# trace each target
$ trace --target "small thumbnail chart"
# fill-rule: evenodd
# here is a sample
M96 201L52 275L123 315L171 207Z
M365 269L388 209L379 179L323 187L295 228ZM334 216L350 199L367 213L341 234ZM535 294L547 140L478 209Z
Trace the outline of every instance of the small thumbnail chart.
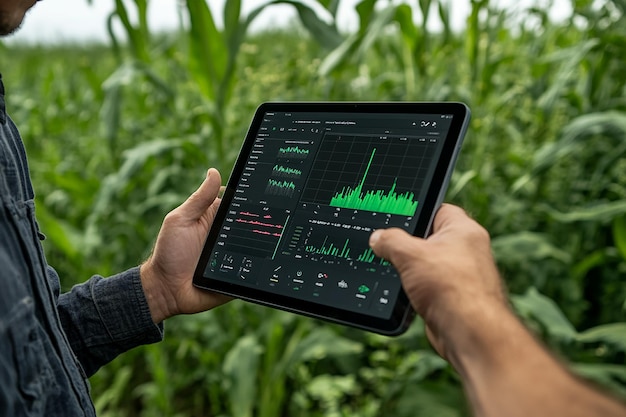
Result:
M286 180L281 181L270 178L267 182L265 190L265 193L269 195L285 197L291 198L294 194L296 189L294 182Z
M302 171L299 169L281 165L276 163L272 169L272 176L279 178L292 179L299 179L302 175Z
M290 146L280 147L278 151L277 158L297 159L306 159L309 155L310 150L303 147L297 146Z

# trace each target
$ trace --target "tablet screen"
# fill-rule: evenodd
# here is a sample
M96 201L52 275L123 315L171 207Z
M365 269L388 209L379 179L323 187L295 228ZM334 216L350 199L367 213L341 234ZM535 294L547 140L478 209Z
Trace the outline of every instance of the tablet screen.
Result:
M418 235L425 235L443 194L467 119L465 106L438 106L398 104L353 104L269 103L258 109L230 180L195 276L194 284L261 303L384 333L393 333L406 324L411 312L396 271L389 262L376 256L368 246L370 233L379 228L399 227Z

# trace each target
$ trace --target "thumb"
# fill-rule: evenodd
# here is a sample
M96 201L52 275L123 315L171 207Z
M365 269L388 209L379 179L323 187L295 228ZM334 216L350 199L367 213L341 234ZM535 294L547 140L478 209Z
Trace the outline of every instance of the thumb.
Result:
M197 219L201 217L215 200L217 197L220 190L221 182L221 177L219 172L216 169L212 168L208 170L206 178L200 186L179 208L180 211L183 216L192 219Z

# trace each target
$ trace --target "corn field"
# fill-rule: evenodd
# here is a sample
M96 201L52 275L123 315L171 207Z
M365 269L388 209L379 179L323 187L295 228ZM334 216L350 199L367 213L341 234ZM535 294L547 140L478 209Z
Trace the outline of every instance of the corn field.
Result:
M149 28L148 10L159 2L144 0L111 0L111 13L106 22L110 39L106 44L0 45L0 62L7 93L7 109L20 128L29 155L40 226L48 238L44 243L49 263L56 268L66 289L96 273L106 276L135 265L147 257L164 215L188 196L202 180L207 167L217 167L227 178L257 104L267 100L459 100L472 108L472 122L446 200L462 206L491 232L494 252L514 306L521 318L574 372L626 400L626 0L572 0L570 13L558 22L549 17L549 4L537 2L531 7L502 8L495 0L472 0L463 28L451 26L452 0L405 1L360 0L355 7L358 24L350 32L339 27L340 0L272 0L243 15L241 1L225 1L223 8L210 8L205 0L178 1L182 23L176 32L158 33ZM99 371L91 380L93 398L100 416L205 416L210 417L339 416L467 416L468 411L457 373L430 348L419 320L400 338L383 337L236 301L213 311L167 321L165 342L129 351ZM284 27L251 32L250 26L262 13L271 14L278 3L293 8L296 18Z

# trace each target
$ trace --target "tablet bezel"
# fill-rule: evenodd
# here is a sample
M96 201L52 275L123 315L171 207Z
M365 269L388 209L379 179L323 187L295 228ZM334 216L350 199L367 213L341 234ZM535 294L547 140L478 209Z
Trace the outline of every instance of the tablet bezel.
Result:
M462 102L268 102L260 105L256 110L229 179L212 227L208 235L193 278L194 285L200 288L218 292L259 304L359 328L386 335L399 335L407 329L414 314L406 294L401 289L389 319L384 319L339 308L316 303L238 284L205 277L204 273L216 240L255 141L257 134L266 112L305 112L401 114L452 114L452 122L447 134L430 184L413 234L424 238L429 232L436 210L442 202L469 122L470 114L469 108Z

